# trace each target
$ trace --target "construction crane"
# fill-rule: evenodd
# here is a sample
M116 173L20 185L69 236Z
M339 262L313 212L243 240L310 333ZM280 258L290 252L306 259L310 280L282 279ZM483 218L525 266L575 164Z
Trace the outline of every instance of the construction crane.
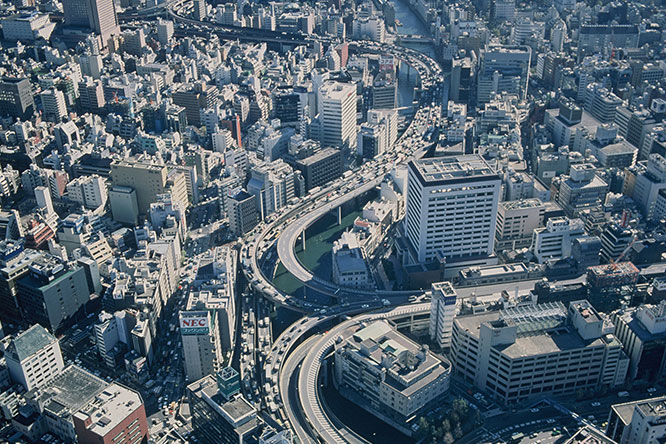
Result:
M634 235L631 241L630 242L617 259L613 260L610 265L614 272L618 267L618 264L624 257L626 255L633 245L638 239L638 235Z

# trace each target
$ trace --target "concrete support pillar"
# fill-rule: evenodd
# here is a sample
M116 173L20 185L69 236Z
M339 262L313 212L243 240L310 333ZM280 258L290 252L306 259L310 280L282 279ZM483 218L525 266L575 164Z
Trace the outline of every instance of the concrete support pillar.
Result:
M338 225L341 225L342 223L342 216L341 211L341 207L340 205L337 209L337 215Z
M301 235L302 245L302 250L305 251L306 249L306 245L305 230L304 230Z

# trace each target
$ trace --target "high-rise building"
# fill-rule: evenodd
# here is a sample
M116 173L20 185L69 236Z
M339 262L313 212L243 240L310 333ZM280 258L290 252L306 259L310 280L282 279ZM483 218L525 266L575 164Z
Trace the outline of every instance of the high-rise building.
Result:
M302 172L305 182L305 187L308 191L316 187L324 186L342 175L343 161L342 152L337 149L330 147L318 151L312 155L295 162L295 168Z
M441 257L446 257L447 267L456 263L470 265L485 264L488 257L493 254L497 210L500 192L501 178L480 155L462 155L457 156L422 159L413 161L408 164L407 202L404 231L417 262L428 262Z
M545 205L540 199L532 198L513 201L504 201L499 203L497 218L497 225L495 234L496 242L496 251L503 250L512 250L529 247L531 243L533 231L543 224L545 213Z
M329 146L333 146L341 149L346 148L355 148L357 142L356 137L357 130L356 125L357 102L356 85L332 81L323 84L319 91L320 114L323 130L321 136L321 142L324 147Z
M0 241L0 311L6 318L13 319L20 319L21 315L17 295L16 281L28 273L28 266L38 254L36 251L24 251L24 242L7 239Z
M29 273L16 281L18 301L24 316L30 322L39 323L55 332L70 323L73 317L89 300L90 294L84 270L77 266L68 266L53 256L42 254L34 259L28 267Z
M99 322L94 325L95 342L99 355L107 366L111 368L115 368L117 364L118 353L114 353L117 349L121 354L124 350L119 350L118 344L125 344L131 348L132 340L130 333L134 325L134 319L124 311L119 311L113 314L102 311L99 315Z
M470 99L470 91L472 75L472 63L470 58L466 57L461 59L454 59L452 62L452 66L449 95L450 99L457 103L468 103Z
M80 27L87 28L96 34L101 38L101 43L102 47L106 47L108 41L111 36L120 34L120 28L118 22L115 4L114 0L64 0L63 7L65 22L65 26Z
M630 383L635 382L653 383L663 379L666 374L666 369L663 365L666 361L666 301L662 301L657 305L642 305L638 307L629 307L615 312L610 316L615 326L614 334L623 345L625 353L630 357L630 363L627 378Z
M194 84L182 84L177 86L174 90L172 94L173 103L185 108L187 119L187 123L198 127L202 125L201 110L212 108L218 103L218 98L219 92L216 86L198 82Z
M602 248L600 252L601 259L606 263L610 263L618 260L625 250L634 239L634 232L629 228L616 223L609 223L601 233L600 238Z
M220 342L219 331L214 314L206 310L188 311L179 312L181 338L183 346L183 354L186 377L188 381L196 381L208 375L214 374L222 362L222 348Z
M143 214L147 214L150 208L150 204L159 200L158 195L168 192L167 181L167 170L166 166L138 160L124 160L115 162L111 166L111 178L114 186L130 187L134 189L136 193L137 202L139 213Z
M55 214L55 211L53 205L49 188L42 186L38 186L34 188L35 197L36 201L39 208L44 210L48 214Z
M241 188L236 189L224 197L226 210L229 220L230 231L237 236L241 236L251 231L256 226L259 221L257 209L256 197Z
M40 325L36 324L11 339L5 354L7 366L12 381L21 385L28 391L42 386L55 378L65 367L58 340Z
M192 17L196 20L200 21L204 20L207 15L207 6L205 0L193 0Z
M66 187L66 192L67 198L83 205L87 208L95 209L106 204L108 196L105 181L99 176L94 175L90 176L84 176L76 178L69 182Z
M431 298L430 319L429 332L431 340L436 341L440 347L447 348L451 346L451 338L453 322L456 310L457 295L450 282L441 282L437 283L433 283L431 289Z
M622 349L622 345L613 334L613 326L585 300L570 302L568 309L560 302L520 306L503 310L465 316L458 316L454 319L451 352L453 367L460 376L504 404L514 404L549 395L571 395L580 390L596 390L602 387L615 388L623 385L626 377L629 360Z
M93 80L89 78L79 83L79 107L84 112L91 112L95 113L105 106L105 102L102 83L98 80L93 81Z
M55 89L48 89L39 94L42 102L43 115L45 119L57 123L61 121L61 119L67 115L67 111L64 94L60 91Z
M666 189L666 158L654 153L649 156L645 170L641 172L636 176L633 190L632 198L647 220L656 220L658 213L656 210L660 192Z
M261 221L268 216L286 206L288 201L296 196L296 173L300 176L300 172L295 173L290 166L280 159L272 162L264 162L253 167L251 171L251 177L247 187L248 192L255 196L259 214Z
M108 195L112 213L113 220L117 222L134 226L138 223L138 218L139 212L135 188L123 186L113 186L109 191Z
M477 77L478 83L477 100L481 103L486 103L490 101L493 94L514 94L524 99L526 95L529 81L529 69L531 57L531 48L524 46L490 46L482 51L481 61Z
M174 25L172 21L165 20L159 19L157 25L157 29L158 41L163 45L169 44L173 36L174 30Z
M358 133L357 148L357 153L365 159L371 159L384 153L388 148L386 144L387 139L386 134L387 130L385 125L364 123L362 124Z
M491 14L493 19L498 22L506 21L510 21L514 19L515 15L515 0L492 0L492 9Z
M578 217L583 210L594 210L600 208L604 204L609 185L596 175L596 168L591 164L584 163L571 166L569 176L563 175L554 178L551 184L551 194L569 217Z
M23 79L4 77L0 81L0 116L8 116L22 119L23 120L29 119L33 114L35 110L35 106L30 83L28 79Z
M571 249L573 240L585 235L584 222L579 219L570 219L563 217L561 218L552 218L548 220L545 227L541 227L534 230L533 235L531 249L540 264L548 260L565 258L571 256Z
M372 107L376 109L390 109L398 107L398 88L397 86L398 82L394 71L380 71L375 78L372 85Z

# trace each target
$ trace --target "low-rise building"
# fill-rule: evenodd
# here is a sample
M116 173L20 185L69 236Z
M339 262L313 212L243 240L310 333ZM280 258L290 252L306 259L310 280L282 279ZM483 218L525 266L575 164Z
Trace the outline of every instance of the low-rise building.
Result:
M333 281L340 286L360 288L367 288L373 285L372 277L364 256L355 233L347 231L342 234L340 239L334 243L332 251L333 275Z
M113 444L121 442L133 444L146 442L149 436L145 408L139 393L113 382L93 399L73 414L73 421L78 443L83 444Z
M258 437L259 429L261 424L255 408L239 394L227 391L223 379L210 375L191 383L187 387L187 391L192 419L193 435L197 438L197 442L204 444L235 444L247 442Z

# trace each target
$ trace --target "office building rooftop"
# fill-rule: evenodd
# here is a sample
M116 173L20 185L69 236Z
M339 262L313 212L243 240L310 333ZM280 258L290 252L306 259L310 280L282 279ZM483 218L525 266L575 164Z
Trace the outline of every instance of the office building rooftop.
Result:
M480 155L459 155L461 156L439 157L415 160L409 163L411 170L415 172L419 178L421 182L429 185L432 184L463 181L479 179L488 179L499 178L493 168Z

